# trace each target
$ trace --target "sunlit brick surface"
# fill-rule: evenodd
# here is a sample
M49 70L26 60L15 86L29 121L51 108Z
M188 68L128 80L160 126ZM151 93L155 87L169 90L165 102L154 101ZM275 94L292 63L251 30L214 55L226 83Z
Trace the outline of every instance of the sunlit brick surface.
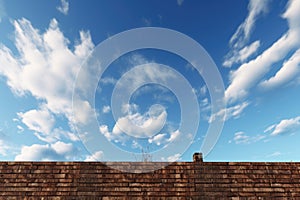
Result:
M126 173L107 167L104 163L94 162L0 162L0 199L34 199L43 197L45 199L236 199L300 199L300 163L262 163L240 162L179 162L173 163L168 166L150 173ZM132 167L138 172L143 168L151 169L154 166L163 164L154 162L148 163L136 162L132 163L126 162L119 162L114 164L125 168Z

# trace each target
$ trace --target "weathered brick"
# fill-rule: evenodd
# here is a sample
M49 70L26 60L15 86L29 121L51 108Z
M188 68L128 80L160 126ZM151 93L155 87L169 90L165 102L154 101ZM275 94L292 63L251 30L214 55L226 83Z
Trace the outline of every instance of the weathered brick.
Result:
M247 162L243 163L235 162L204 162L200 163L186 162L178 162L167 165L169 163L148 163L140 162L132 163L128 162L112 163L108 165L119 169L114 169L105 165L105 163L95 162L88 163L84 162L2 162L0 165L0 196L12 199L25 196L42 197L57 199L76 198L80 196L91 199L96 199L93 197L113 197L116 199L148 199L187 199L190 197L194 199L275 199L300 198L300 163L255 163ZM160 165L162 168L149 173L139 173L146 169L153 169ZM129 168L135 170L139 174L131 173L124 173L120 170Z

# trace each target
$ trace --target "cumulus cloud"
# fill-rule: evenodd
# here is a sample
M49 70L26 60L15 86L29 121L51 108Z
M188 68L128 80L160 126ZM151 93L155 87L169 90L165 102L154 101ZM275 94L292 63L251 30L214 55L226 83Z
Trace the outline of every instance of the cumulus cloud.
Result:
M115 124L111 132L109 130L107 125L102 125L99 127L100 133L104 135L109 141L122 142L126 139L126 134L134 137L143 138L147 138L152 136L161 130L164 126L166 120L167 114L166 109L159 107L151 107L146 113L142 114L138 112L138 106L135 104L127 104L123 106L123 111L126 115L124 117L120 117Z
M78 150L70 143L65 143L59 141L55 143L50 145L50 144L43 145L39 144L34 144L30 146L23 146L21 150L21 153L15 157L16 162L17 161L43 161L64 160L72 160L76 158L76 155Z
M70 123L76 120L83 123L89 119L89 116L93 111L88 103L84 101L75 102L81 106L81 110L76 113L80 114L78 119L73 119L72 106L72 101L73 83L80 68L82 62L94 47L89 32L80 31L80 39L73 48L71 46L69 40L65 37L59 28L58 23L55 19L51 20L50 24L47 30L43 32L33 27L30 21L23 19L13 21L13 25L15 29L14 40L16 48L18 53L14 54L9 48L0 43L0 75L6 79L7 84L14 93L20 97L31 94L41 105L38 109L34 109L24 112L17 113L28 129L35 131L38 138L44 141L53 141L49 135L63 133L72 140L76 140L74 134L58 129L54 129L55 119L58 115L65 116Z
M300 128L300 116L297 117L288 119L284 119L279 122L279 123L271 125L263 132L267 133L271 133L269 134L273 136L279 135L286 134L293 134L297 132L299 132Z
M247 96L249 89L256 85L270 70L272 65L277 62L281 61L291 52L299 48L300 44L300 40L299 36L300 32L300 28L299 24L300 18L300 1L294 0L290 0L287 9L283 15L283 18L286 19L289 25L289 30L280 38L260 55L254 59L248 62L241 65L237 70L232 72L230 76L230 84L226 90L225 95L228 102L234 102L241 99L245 98Z
M88 162L101 161L99 160L103 159L104 154L103 151L98 151L94 153L93 154L86 157L85 161Z
M43 134L49 135L54 125L55 121L54 116L45 108L44 108L40 110L33 109L24 113L20 112L18 115L21 119L24 124L28 127L28 129L32 130L36 132L45 133Z
M113 134L119 134L123 132L134 137L143 138L147 138L155 134L161 130L164 126L166 121L167 116L167 112L164 107L160 106L151 106L149 110L146 113L142 114L139 112L137 112L137 105L134 104L132 105L125 104L123 107L124 107L123 112L124 110L126 114L124 117L120 117L117 121L113 129Z
M66 0L61 0L61 5L57 7L57 10L65 15L67 15L69 10L69 2Z
M119 118L113 127L112 132L107 125L102 125L99 127L100 133L104 135L104 137L110 141L118 142L123 143L131 136L139 138L148 138L148 142L151 144L155 144L159 146L168 143L172 142L178 139L181 134L179 130L168 132L170 133L159 133L162 128L164 127L167 115L166 110L162 107L158 107L152 106L147 112L143 114L139 113L139 107L135 104L124 104L123 107L123 111L126 115L123 117ZM135 141L132 145L138 148L138 145Z

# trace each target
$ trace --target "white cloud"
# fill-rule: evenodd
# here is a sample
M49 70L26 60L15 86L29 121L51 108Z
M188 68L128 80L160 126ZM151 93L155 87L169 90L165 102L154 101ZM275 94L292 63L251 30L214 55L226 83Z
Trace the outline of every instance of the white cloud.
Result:
M98 161L102 160L104 155L103 151L98 151L94 153L93 154L86 157L85 161L87 162L91 162Z
M109 105L105 105L107 106L103 106L102 111L104 113L109 113L111 109Z
M159 146L163 144L169 145L167 144L173 142L178 139L181 134L179 130L175 130L177 131L174 131L168 134L164 133L161 133L154 136L148 139L148 141L150 144L153 143Z
M256 41L254 42L248 46L246 46L241 49L236 49L231 52L230 56L226 56L226 58L223 64L226 67L231 67L233 64L238 63L242 63L246 61L249 57L256 53L258 49L260 46L260 41Z
M174 162L179 160L181 156L182 155L178 153L176 154L175 154L166 158L162 157L162 159L161 157L162 161Z
M282 153L278 151L275 152L266 156L267 157L277 157L282 155Z
M234 134L234 138L233 139L236 144L245 143L249 143L250 137L243 132L238 132Z
M207 86L205 85L203 86L198 89L196 88L192 88L192 91L198 98L201 97L205 96L207 93Z
M294 0L290 0L289 5L285 13L283 14L283 18L287 19L289 26L289 30L279 39L270 47L267 49L260 55L254 59L240 66L237 70L232 72L230 77L231 83L226 90L225 94L227 101L231 103L246 97L249 89L256 85L262 78L265 75L269 72L272 65L277 62L281 61L292 51L300 47L300 28L299 24L300 18L300 1Z
M52 130L50 134L46 134L41 132L35 132L34 135L40 140L44 142L51 143L55 142L63 138L68 139L72 141L78 141L79 139L77 135L71 132L63 130L60 128L56 128Z
M90 120L92 115L93 116L95 114L95 110L93 109L88 101L84 100L75 100L74 98L73 103L77 105L73 107L74 116L71 116L70 121L74 123L87 124Z
M179 130L177 130L175 131L170 133L170 138L166 141L171 142L172 142L178 139L180 134L181 134Z
M160 65L153 61L150 61L141 55L137 54L134 54L134 55L130 57L129 62L130 66L134 66L143 65L143 67L136 67L132 69L123 75L121 81L117 83L117 86L121 89L127 92L128 91L135 91L132 89L134 89L138 88L146 83L157 83L163 85L167 85L167 83L177 78L178 78L174 71L170 68L161 67Z
M139 137L148 138L148 142L151 144L155 144L158 146L167 144L173 142L177 140L181 134L179 130L173 131L169 133L160 133L156 134L156 132L160 130L161 124L157 125L156 118L148 118L149 114L142 115L139 113L132 113L130 108L127 113L131 113L126 116L127 119L123 121L118 120L114 126L112 131L110 132L107 125L101 125L99 128L100 133L103 134L106 139L110 141L119 142L123 143L128 139L128 135L135 137ZM132 141L132 148L139 148L141 147L136 141ZM129 134L124 133L123 129L120 129L117 123L118 123L127 128L124 130L131 131L127 133ZM139 128L135 131L135 126L133 126L126 120L132 120L135 125ZM137 108L134 106L127 106L132 107L135 109ZM158 114L159 117L163 114ZM162 120L157 120L161 123Z
M58 8L56 9L65 15L67 15L69 10L69 2L66 0L61 0L61 5L57 7Z
M51 146L58 154L63 155L69 153L67 152L72 152L74 147L73 146L71 143L66 143L59 141L53 144L51 144Z
M300 116L297 117L288 119L284 119L279 122L278 124L274 124L268 127L264 132L266 133L270 133L270 135L274 136L284 134L292 134L300 131Z
M17 124L18 133L22 133L24 130L24 128L22 126L18 125Z
M135 149L138 149L136 148L141 149L144 148L135 140L133 140L132 143L131 147Z
M107 125L100 125L99 129L100 133L104 135L105 138L109 141L111 141L120 142L124 140L124 135L120 132L122 131L118 132L116 131L112 133L113 132L110 132Z
M55 143L50 145L51 144L42 145L38 144L34 144L30 146L23 146L21 150L21 153L15 157L16 162L17 161L45 161L66 160L72 160L77 157L76 156L78 150L70 143L65 143L59 141Z
M42 108L41 110L35 110L35 109L28 111L24 113L18 113L19 118L20 117L22 121L28 128L29 129L36 132L45 133L43 134L49 135L52 129L55 122L55 120L53 116L46 108Z
M6 156L7 154L10 150L11 149L9 145L7 145L7 143L3 140L0 138L0 155L2 156Z
M256 52L260 45L260 41L256 41L251 44L247 46L246 45L248 42L255 26L255 24L260 15L265 14L268 9L268 7L270 0L250 0L248 6L248 11L249 11L248 15L245 20L238 28L231 38L229 43L231 48L229 52L225 57L225 59L223 63L223 66L227 67L231 67L233 64L238 63L242 63L245 61L252 55Z
M154 136L153 137L148 139L148 142L151 143L149 144L154 143L159 146L163 143L165 142L166 138L165 138L167 134L158 134Z
M245 133L241 131L236 133L235 132L233 140L235 143L236 144L248 144L259 141L266 138L266 135L258 135L252 136L248 135ZM229 143L233 142L230 139Z
M142 114L138 112L137 113L137 108L135 104L128 106L128 104L127 104L122 107L124 107L123 111L128 114L123 117L120 117L117 121L113 129L113 134L120 134L121 132L125 132L125 133L134 137L145 138L149 137L155 134L161 130L164 126L167 117L167 113L164 107L160 106L151 106L149 110L146 113Z
M248 108L249 102L244 102L240 104L239 104L229 107L226 108L221 110L217 113L212 114L209 120L209 124L210 123L215 120L221 117L222 116L224 116L224 118L220 120L222 120L226 121L232 118L237 119L235 118L239 118L242 113L247 106Z
M287 61L283 63L283 65L280 69L275 75L267 80L261 82L260 85L262 88L267 89L275 88L281 85L288 83L300 75L300 49L298 49Z
M205 85L201 87L200 90L200 94L204 96L205 95L207 94L207 86Z
M100 81L102 84L109 84L113 85L116 84L117 80L115 78L111 77L103 77L105 78L101 78Z
M245 45L248 41L255 25L255 23L259 16L267 11L270 0L250 0L249 2L248 9L249 13L245 20L238 28L230 40L230 44L234 47L240 48L241 47Z
M88 103L84 101L76 103L82 105L81 110L77 111L79 119L73 119L72 106L72 101L73 83L80 68L82 62L94 47L89 32L80 31L80 39L74 47L69 47L69 40L65 38L58 26L58 22L55 19L51 20L49 27L45 32L35 29L27 19L21 19L13 22L15 30L14 39L15 44L18 54L14 55L11 50L2 44L0 44L0 75L6 78L7 84L16 95L21 96L30 94L38 100L42 104L41 108L28 111L23 113L19 113L19 117L22 118L22 122L30 129L37 132L35 133L40 139L49 141L49 138L52 133L59 132L59 128L55 131L52 129L54 125L56 116L61 115L66 117L70 123L76 120L83 123L87 121L90 115L93 111ZM76 138L73 134L66 132L72 141ZM49 137L46 140L45 136Z
M256 52L260 45L260 41L256 41L254 42L248 46L245 47L239 51L239 54L238 61L243 62L250 56Z
M42 107L42 108L38 110L34 109L26 112L24 113L18 113L18 116L21 120L27 127L30 130L35 131L34 135L39 139L42 141L50 143L59 140L62 136L72 141L76 141L79 140L77 136L73 133L63 130L59 128L54 128L55 120L54 116L44 107ZM24 128L18 125L17 128L21 131L25 130L24 129Z

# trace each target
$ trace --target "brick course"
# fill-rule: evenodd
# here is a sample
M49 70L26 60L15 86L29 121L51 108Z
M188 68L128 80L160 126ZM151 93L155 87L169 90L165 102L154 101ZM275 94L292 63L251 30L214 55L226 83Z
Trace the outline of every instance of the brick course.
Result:
M127 173L111 168L100 162L0 162L0 199L110 199L218 199L231 199L235 200L248 199L300 199L300 163L283 163L271 162L273 163L257 162L176 162L155 171L148 173ZM150 169L163 163L152 162L148 163L140 162L117 162L113 164L121 168L133 167L138 172L145 168Z

